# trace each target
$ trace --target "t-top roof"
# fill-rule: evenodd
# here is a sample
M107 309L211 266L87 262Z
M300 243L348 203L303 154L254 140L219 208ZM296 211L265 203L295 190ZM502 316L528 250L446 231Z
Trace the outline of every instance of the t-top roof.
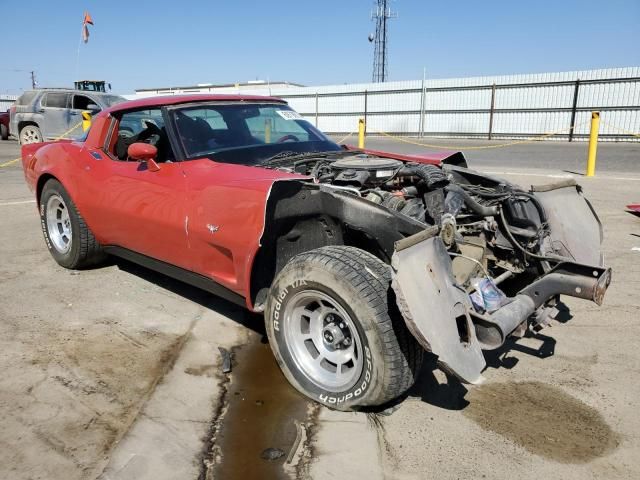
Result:
M115 105L108 110L110 112L147 107L151 107L180 104L185 103L208 102L216 101L259 102L264 101L286 103L284 100L275 97L252 95L209 94L192 94L188 95L173 95L148 97L122 102Z

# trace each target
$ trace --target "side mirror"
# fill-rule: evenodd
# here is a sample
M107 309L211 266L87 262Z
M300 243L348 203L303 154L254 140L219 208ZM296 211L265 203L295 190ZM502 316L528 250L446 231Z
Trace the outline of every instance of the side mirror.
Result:
M87 105L86 110L90 111L93 114L100 112L100 107L96 104L91 103Z
M128 156L134 160L145 162L149 171L157 171L161 169L155 161L157 154L157 149L155 146L145 143L138 142L130 145L127 150Z

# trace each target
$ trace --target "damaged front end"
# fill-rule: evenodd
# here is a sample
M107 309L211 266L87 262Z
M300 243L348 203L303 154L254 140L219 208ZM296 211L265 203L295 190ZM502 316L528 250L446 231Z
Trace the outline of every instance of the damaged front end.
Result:
M510 335L523 336L527 328L537 330L546 326L555 313L561 294L601 303L611 278L611 270L605 267L601 251L602 231L600 220L574 180L524 189L507 181L469 169L461 154L437 160L428 158L345 151L309 154L273 159L266 166L313 177L314 183L285 182L274 186L267 209L264 243L277 257L269 272L276 271L297 253L330 244L352 245L366 250L393 266L393 283L398 305L411 332L425 349L436 354L443 366L466 382L479 383L485 363L483 351L499 348Z
M442 366L465 382L478 383L482 381L482 371L486 365L482 351L501 347L509 335L522 335L526 328L538 329L547 325L561 294L589 300L601 305L611 279L611 270L605 267L601 249L602 231L600 223L589 202L582 196L580 187L573 181L533 187L527 192L501 180L458 167L448 167L452 182L448 185L442 224L396 243L392 264L394 271L393 287L402 313L409 329L424 348L434 353Z

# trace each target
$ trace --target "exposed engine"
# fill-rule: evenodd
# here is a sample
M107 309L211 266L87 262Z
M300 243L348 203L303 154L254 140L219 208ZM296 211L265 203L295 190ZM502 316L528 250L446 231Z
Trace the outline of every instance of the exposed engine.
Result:
M312 157L292 162L293 166L285 169L314 177L318 183L348 190L370 201L428 224L439 223L444 207L444 188L449 182L447 175L439 166L407 163L397 160L362 154L338 154L332 157L318 158Z
M473 280L488 275L498 284L515 275L529 272L531 279L541 273L540 258L562 252L555 252L548 237L547 220L544 209L535 196L510 183L463 168L450 165L439 166L428 164L406 162L359 153L337 152L332 155L320 155L306 154L304 158L289 159L285 157L272 160L268 166L311 176L320 184L345 191L407 217L439 228L439 234L453 259L455 279L470 292L474 290Z

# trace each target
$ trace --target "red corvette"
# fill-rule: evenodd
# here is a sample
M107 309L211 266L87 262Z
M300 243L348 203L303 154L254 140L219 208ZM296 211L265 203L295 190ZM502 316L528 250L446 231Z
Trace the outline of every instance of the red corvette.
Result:
M483 351L502 346L509 336L522 336L527 328L538 329L549 323L561 294L601 303L611 277L600 252L601 228L596 214L575 183L566 182L523 189L504 180L469 169L461 153L415 156L355 150L337 145L277 98L197 95L153 98L122 103L98 114L84 140L24 145L21 152L25 177L37 199L45 242L55 260L66 268L83 268L100 263L106 254L117 255L185 281L265 314L266 328L275 357L289 381L302 393L328 406L344 410L385 403L404 393L414 382L426 349L436 355L441 366L468 383L479 383L485 363Z

